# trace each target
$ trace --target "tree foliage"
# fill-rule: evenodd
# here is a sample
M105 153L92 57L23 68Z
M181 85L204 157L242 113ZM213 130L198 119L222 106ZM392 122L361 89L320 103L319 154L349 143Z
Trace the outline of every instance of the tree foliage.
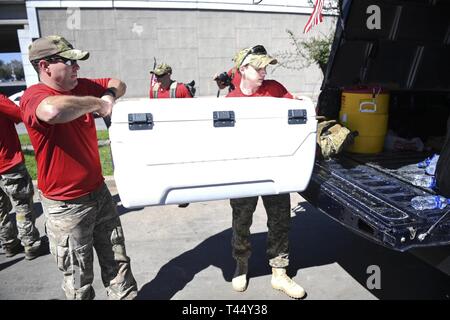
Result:
M17 60L13 60L7 63L6 63L2 60L0 60L0 79L5 80L14 80L13 73L14 70L15 80L23 80L24 78L24 71L22 62Z
M300 40L294 33L293 31L287 29L286 31L288 34L292 48L291 50L282 51L275 54L279 63L278 67L289 69L298 70L306 68L315 63L319 66L323 73L325 73L327 63L334 35L332 32L328 34L323 34L320 36L308 38L304 40Z
M291 46L291 49L275 53L279 63L277 67L296 70L300 70L308 67L312 64L317 64L323 73L325 73L328 60L334 36L334 30L329 30L326 34L322 33L318 36L307 37L302 39L295 34L294 31L287 29L286 31L288 35ZM331 14L335 16L339 13L340 1L334 0L325 1L323 13ZM314 4L313 0L309 0L310 5Z
M334 35L330 33L321 37L313 37L308 39L301 42L302 49L303 49L302 53L305 59L308 64L315 63L319 66L324 75L325 73L327 64ZM290 36L294 37L293 32Z

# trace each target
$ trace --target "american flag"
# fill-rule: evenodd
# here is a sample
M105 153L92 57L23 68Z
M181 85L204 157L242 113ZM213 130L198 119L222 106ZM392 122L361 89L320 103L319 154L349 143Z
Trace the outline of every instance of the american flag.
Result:
M303 32L306 33L314 26L317 25L323 21L322 12L322 11L324 4L324 0L316 0L313 11L306 24Z

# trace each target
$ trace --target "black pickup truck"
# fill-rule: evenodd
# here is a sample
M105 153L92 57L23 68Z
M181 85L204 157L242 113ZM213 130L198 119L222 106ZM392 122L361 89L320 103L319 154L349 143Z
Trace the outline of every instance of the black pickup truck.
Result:
M318 115L339 119L340 101L343 88L359 86L377 86L389 90L390 96L388 128L406 138L418 137L424 142L431 137L445 136L447 131L447 120L450 114L450 1L446 0L368 0L340 1L341 8L331 52L318 103ZM403 251L413 248L445 245L450 244L450 214L445 215L449 208L419 211L412 208L410 201L414 196L435 194L434 190L414 186L410 181L412 173L423 172L416 165L434 152L400 151L390 151L376 154L354 154L345 152L330 160L317 160L309 186L301 195L320 210L358 234L394 250ZM378 28L367 22L373 18L375 4L379 20Z

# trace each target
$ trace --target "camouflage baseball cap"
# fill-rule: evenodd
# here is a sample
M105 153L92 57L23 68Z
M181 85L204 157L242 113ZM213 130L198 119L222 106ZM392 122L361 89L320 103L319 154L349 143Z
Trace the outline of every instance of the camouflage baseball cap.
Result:
M152 73L158 76L161 76L168 73L172 73L172 69L168 64L164 63L163 63L159 65L153 70L149 72Z
M237 68L239 68L241 64L243 59L247 54L250 48L245 48L247 49L243 49L236 53L232 60L234 62L235 62Z
M256 69L263 68L270 64L275 64L279 62L276 59L268 55L264 47L260 45L244 49L238 52L232 60L236 63L236 67L238 68L243 65L250 64Z
M277 59L274 58L268 55L249 55L242 63L249 64L252 66L256 69L264 68L265 67L270 64L274 65L278 63Z
M86 60L89 56L89 52L80 50L78 49L74 49L72 45L66 39L61 36L53 35L36 39L29 47L29 60L32 61L56 55L67 59L78 60Z

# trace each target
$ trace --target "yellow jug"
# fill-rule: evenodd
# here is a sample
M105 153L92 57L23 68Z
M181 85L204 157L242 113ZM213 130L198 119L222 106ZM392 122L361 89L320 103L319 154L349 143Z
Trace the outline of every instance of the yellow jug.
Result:
M380 88L367 88L365 89L355 89L343 90L341 98L341 109L339 115L341 124L353 131L358 131L359 135L355 138L355 142L347 147L346 150L354 153L369 154L379 153L383 150L384 140L387 132L389 101L389 94Z

